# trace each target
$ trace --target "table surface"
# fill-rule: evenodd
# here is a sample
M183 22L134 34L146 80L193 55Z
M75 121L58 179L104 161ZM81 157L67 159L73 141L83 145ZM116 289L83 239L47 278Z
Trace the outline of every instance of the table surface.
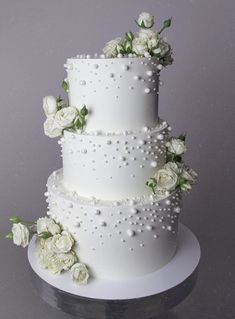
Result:
M0 319L46 318L55 319L65 319L70 317L52 308L38 298L31 283L26 250L17 247L3 238L10 228L9 217L16 214L23 215L26 219L33 220L46 214L46 205L44 196L46 181L51 172L61 166L60 152L56 141L45 137L42 128L44 117L41 106L41 100L44 95L61 95L60 84L65 75L63 65L67 57L78 53L99 51L105 42L130 29L137 30L132 20L142 11L152 12L157 18L157 27L164 17L174 17L171 29L166 34L172 44L175 54L175 61L173 66L162 72L161 78L165 83L160 92L160 115L170 123L178 135L182 130L188 132L187 139L189 149L186 159L200 174L200 178L192 193L184 198L184 206L181 216L181 221L192 230L199 240L202 252L197 285L189 297L170 312L165 314L161 319L235 319L235 234L234 183L235 151L233 138L235 133L235 110L234 106L235 96L234 58L235 38L234 18L235 6L234 0L165 0L145 1L143 6L143 0L128 1L102 0L71 1L44 0L40 1L18 0L1 1L0 10L0 92L1 113L0 118L0 225L0 253Z

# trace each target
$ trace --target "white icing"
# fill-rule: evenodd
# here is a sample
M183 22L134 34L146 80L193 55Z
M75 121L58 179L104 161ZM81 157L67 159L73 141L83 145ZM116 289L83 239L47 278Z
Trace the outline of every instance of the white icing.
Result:
M158 62L156 58L130 58L126 57L119 59L110 59L70 58L65 65L68 73L69 91L69 100L71 105L79 108L85 104L90 112L87 119L86 131L91 131L102 130L106 132L121 132L124 130L138 130L143 126L154 127L158 122L158 82L159 75Z
M62 144L63 156L63 164L64 184L69 190L73 190L78 192L80 196L89 197L93 196L97 198L108 200L119 200L125 198L130 198L149 194L149 190L145 183L149 177L153 176L157 168L160 168L165 162L165 141L168 136L167 124L162 124L154 129L143 132L142 131L128 134L104 135L96 135L82 134L65 131ZM161 139L157 138L161 135Z
M73 234L77 242L77 253L81 260L88 265L93 276L97 278L112 278L113 280L138 276L142 276L163 267L174 255L176 248L177 231L179 214L175 212L175 208L180 206L181 198L179 191L172 193L169 197L152 199L152 197L146 197L136 198L136 201L123 200L117 207L113 201L100 201L93 199L82 198L74 195L63 188L62 177L61 172L56 172L49 177L48 184L48 194L49 210L48 214L54 218ZM170 200L170 204L166 205L166 200Z

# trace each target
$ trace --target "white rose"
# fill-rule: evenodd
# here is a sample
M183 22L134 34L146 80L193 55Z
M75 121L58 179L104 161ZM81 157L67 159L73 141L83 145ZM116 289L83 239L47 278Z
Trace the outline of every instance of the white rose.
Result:
M13 236L13 240L14 244L18 246L22 246L24 248L28 246L29 242L29 232L28 228L24 225L20 223L14 223L12 229Z
M49 136L51 138L57 137L61 135L62 133L62 131L60 127L59 129L54 120L54 118L47 118L47 119L44 123L44 131L45 135Z
M53 238L51 237L45 240L43 239L38 239L37 242L37 251L39 263L44 269L49 269L53 274L57 274L61 272L62 270L66 270L70 269L72 265L76 262L77 262L77 255L72 251L68 253L55 253L52 248L53 244Z
M154 24L154 16L148 13L144 12L142 12L139 16L137 22L140 27L145 28L151 28Z
M52 238L52 248L55 253L66 253L70 251L71 251L72 247L74 244L74 240L70 233L66 231L64 231L60 234L54 235Z
M132 48L133 52L140 56L144 56L145 53L148 52L147 41L145 38L135 38L132 43Z
M172 153L177 155L181 155L186 152L187 148L185 144L185 142L180 139L174 138L170 139L166 144L167 149L168 147L168 151Z
M63 270L69 270L77 261L77 257L75 253L75 252L72 251L68 253L61 253L57 255L58 260L61 265Z
M160 56L163 57L168 53L170 49L170 45L165 41L162 39L161 38L158 44L158 49L160 49Z
M139 38L145 39L148 40L154 38L158 37L157 36L157 33L154 31L150 29L140 29L139 33L138 34Z
M62 129L63 129L70 126L73 122L78 114L78 112L76 108L71 106L67 107L65 107L58 111L55 116L55 120L56 126Z
M107 58L116 57L118 53L117 47L118 47L121 42L122 39L120 37L115 39L114 39L108 42L103 49L103 51L105 55Z
M178 175L181 174L182 170L182 168L179 162L177 165L175 162L169 162L165 164L163 168L166 169L170 169Z
M170 191L175 189L178 181L178 175L172 170L168 168L163 168L159 170L158 171L154 177L156 179L157 185L157 189L166 191Z
M55 97L53 96L45 96L43 99L43 108L46 116L49 117L54 116L56 114L57 110L57 102Z
M48 232L52 234L52 235L59 234L61 231L61 229L59 225L52 219L48 217L42 217L37 220L37 233L40 234L44 232Z
M81 284L87 284L88 278L89 278L89 274L88 270L85 265L86 264L79 263L75 263L70 270L71 274L72 274L72 278L76 283Z

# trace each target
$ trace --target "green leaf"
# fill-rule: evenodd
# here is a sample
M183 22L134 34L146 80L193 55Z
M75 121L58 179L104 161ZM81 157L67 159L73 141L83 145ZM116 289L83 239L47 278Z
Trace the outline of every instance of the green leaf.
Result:
M126 31L125 36L128 41L133 41L134 37L134 34L130 31L128 32L127 33Z
M13 240L13 233L11 232L7 234L6 237L7 239L12 240Z
M65 80L63 80L62 85L63 90L67 93L69 90L69 85L67 81Z
M39 234L38 237L43 239L47 239L53 236L52 235L50 232L43 232Z
M22 219L18 216L12 216L9 220L13 223L15 224L18 223L22 222Z
M79 129L82 128L82 123L80 118L78 117L77 117L74 122L74 124L75 128Z
M80 114L84 117L88 115L88 110L85 105L84 105L80 111Z

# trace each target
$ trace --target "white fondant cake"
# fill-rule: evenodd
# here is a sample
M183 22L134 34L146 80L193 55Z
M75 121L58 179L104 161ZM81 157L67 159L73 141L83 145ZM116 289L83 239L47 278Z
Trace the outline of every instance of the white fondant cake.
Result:
M159 74L158 65L159 63L156 58L126 58L108 59L106 58L94 59L73 58L68 60L65 65L68 73L69 91L69 95L70 105L79 107L85 104L89 110L90 114L86 127L86 131L101 131L109 133L112 132L116 133L133 130L138 131L142 126L155 127L158 122L158 82Z
M178 219L180 208L180 202L181 198L179 192L175 192L166 198L157 200L148 196L144 196L134 199L126 199L118 202L110 201L104 201L79 197L77 193L69 192L63 185L63 176L61 171L57 171L48 179L48 191L49 213L51 217L62 224L65 229L68 229L77 240L78 244L77 250L78 254L82 261L89 265L90 272L93 277L116 279L139 276L155 271L165 265L173 256L175 252L177 241Z
M161 35L162 31L171 25L171 19L165 20L159 32L151 30L154 23L153 15L142 13L137 22L141 29L137 36L130 32L126 33L124 38L118 38L107 43L103 51L105 55L91 57L83 55L68 59L66 63L67 78L61 83L69 98L68 103L50 96L44 98L43 107L47 119L44 125L45 134L51 137L62 136L58 143L62 146L63 169L54 172L49 178L47 186L48 218L40 219L37 226L39 253L39 259L42 266L56 273L69 269L76 283L86 283L89 276L88 271L93 278L108 278L112 280L142 276L155 271L167 264L173 256L177 247L178 218L181 206L181 192L190 190L196 178L197 174L182 162L182 156L186 150L185 135L170 137L171 127L158 116L158 100L159 74L162 68L173 62L171 47Z

